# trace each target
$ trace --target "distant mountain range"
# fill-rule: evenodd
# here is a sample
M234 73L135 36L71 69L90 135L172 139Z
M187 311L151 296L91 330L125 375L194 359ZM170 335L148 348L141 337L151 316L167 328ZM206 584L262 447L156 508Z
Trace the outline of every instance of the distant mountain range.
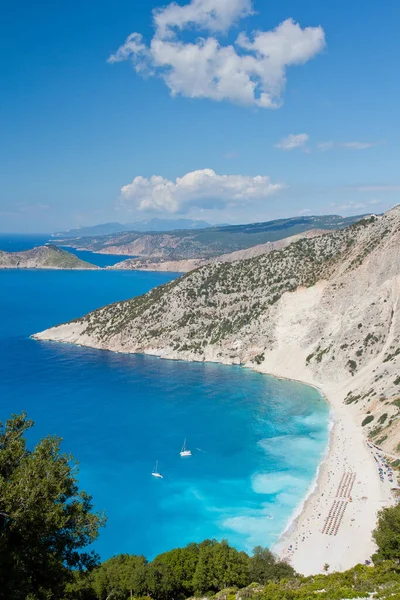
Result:
M273 242L312 230L330 230L343 228L359 220L360 216L344 218L337 215L325 215L288 218L266 222L241 225L217 226L201 229L184 229L158 232L154 231L149 232L127 231L106 235L98 235L57 238L58 244L106 254L116 254L165 260L209 259L224 254L246 249L267 242Z
M170 231L184 229L193 230L202 229L212 227L210 223L201 220L183 219L167 219L153 218L151 219L122 224L121 223L113 222L78 228L52 234L52 238L66 238L87 237L109 235L119 233L132 231L139 232L151 232Z

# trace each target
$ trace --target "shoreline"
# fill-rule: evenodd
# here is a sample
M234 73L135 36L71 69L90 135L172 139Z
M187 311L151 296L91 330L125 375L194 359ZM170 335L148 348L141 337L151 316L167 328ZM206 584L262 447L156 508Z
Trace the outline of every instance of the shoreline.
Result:
M282 544L284 539L294 533L297 524L309 501L314 494L318 492L321 470L329 455L335 421L330 418L329 421L328 436L328 440L320 461L318 464L315 475L307 491L302 499L289 517L286 525L276 542L271 549L272 551L281 544ZM332 408L329 404L330 410L330 417L331 417L333 413ZM328 404L328 400L325 399Z
M368 449L362 428L354 419L349 406L334 400L333 396L344 398L344 391L333 388L330 392L324 387L316 386L330 406L331 426L328 445L318 466L314 484L298 506L273 548L280 558L288 561L296 570L304 575L309 575L325 572L324 565L329 565L328 572L345 570L370 559L376 548L371 536L376 523L376 515L378 510L393 503L393 499L390 489L391 485L380 482L376 465L372 456ZM338 506L339 501L343 503L344 510L337 532L333 534L323 533L325 522L334 506ZM354 483L347 498L338 493L343 477L350 477L351 473L354 478Z
M273 548L274 552L282 559L287 560L300 574L309 575L325 572L324 565L329 565L329 571L343 571L370 559L376 548L371 536L376 523L376 517L378 510L393 503L393 499L388 481L385 485L380 482L375 461L367 445L362 428L351 406L344 405L343 401L353 382L348 380L341 385L316 382L304 368L297 369L281 363L278 356L269 356L265 363L259 366L247 363L236 363L226 360L207 360L195 361L192 357L163 355L161 350L148 350L143 352L118 351L122 353L150 355L165 359L195 362L212 362L249 368L262 374L293 381L316 388L329 407L331 425L327 447L320 461L313 481L306 494L293 512ZM323 532L324 523L338 502L345 508L336 533ZM343 479L352 478L351 491L344 497L339 492ZM33 339L46 341L45 333L31 335ZM67 339L46 339L50 341L72 343ZM96 348L95 345L73 343L77 345ZM293 370L293 376L288 372ZM113 350L97 347L109 351Z

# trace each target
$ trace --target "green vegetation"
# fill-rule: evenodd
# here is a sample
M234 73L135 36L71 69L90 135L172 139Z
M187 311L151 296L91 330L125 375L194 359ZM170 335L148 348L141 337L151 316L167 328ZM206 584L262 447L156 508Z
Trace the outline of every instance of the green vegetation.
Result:
M361 424L362 426L366 426L367 425L371 422L373 421L374 417L373 415L369 415L365 417Z
M264 353L262 353L260 354L255 356L252 360L258 365L259 365L264 361L265 357Z
M344 401L345 404L357 403L361 398L361 395L353 396L351 392L349 392L346 397Z
M347 363L348 368L351 374L354 375L355 370L357 369L357 365L356 361L353 360L349 360Z
M393 560L400 564L400 505L396 505L396 506L381 510L378 514L378 522L377 527L373 534L374 540L379 548L377 553L373 557L375 562L386 560Z
M104 517L92 512L91 497L83 491L79 491L75 471L76 465L71 456L60 453L60 438L49 436L41 440L31 452L27 447L25 435L34 423L27 419L24 413L0 424L0 600L40 600L60 598L67 582L71 579L72 569L90 569L98 560L94 553L85 552L84 548L96 539L99 529L104 523Z
M400 348L397 348L394 352L387 354L384 359L383 362L387 362L392 360L394 358L400 354Z

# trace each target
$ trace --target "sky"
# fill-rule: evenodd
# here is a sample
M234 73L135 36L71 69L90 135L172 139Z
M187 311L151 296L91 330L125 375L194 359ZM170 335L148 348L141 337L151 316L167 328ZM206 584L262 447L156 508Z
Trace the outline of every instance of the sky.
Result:
M262 221L295 215L332 214L348 215L383 211L400 202L400 178L398 166L400 143L399 111L400 79L398 71L400 3L393 0L181 0L170 4L152 0L37 0L4 0L0 5L0 232L50 232L111 221L130 222L151 217L204 219L212 223L236 223Z

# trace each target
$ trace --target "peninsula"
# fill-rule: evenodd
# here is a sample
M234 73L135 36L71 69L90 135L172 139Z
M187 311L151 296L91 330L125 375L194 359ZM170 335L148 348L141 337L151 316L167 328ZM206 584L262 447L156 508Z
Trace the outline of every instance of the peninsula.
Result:
M93 269L98 269L95 265L83 261L73 254L54 245L39 246L29 250L18 252L10 252L0 251L0 269Z
M379 472L376 450L368 438L392 457L397 457L400 438L399 418L400 390L399 366L400 356L400 206L380 216L371 216L349 226L321 236L300 239L284 248L243 260L205 265L174 281L153 290L143 296L101 308L81 318L35 335L36 339L66 342L113 351L151 354L166 358L238 364L280 377L296 379L318 387L331 403L333 424L328 454L320 468L316 487L275 548L297 570L305 574L320 572L326 562L332 570L343 570L369 558L374 551L371 533L375 527L377 510L392 503L391 488L394 484Z

